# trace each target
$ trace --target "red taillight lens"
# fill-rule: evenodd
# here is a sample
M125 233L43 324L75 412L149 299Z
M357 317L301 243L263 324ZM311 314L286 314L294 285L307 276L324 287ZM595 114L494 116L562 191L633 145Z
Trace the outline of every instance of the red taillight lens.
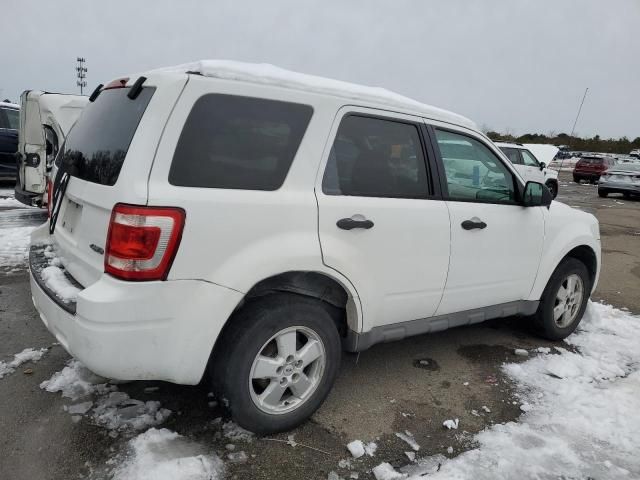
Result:
M112 212L105 252L105 272L117 278L125 280L165 280L167 276L180 242L185 220L185 211L179 208L167 207L151 207L117 204Z
M47 210L48 218L52 217L51 216L51 212L52 204L51 206L52 198L52 183L48 178L46 184L47 204Z

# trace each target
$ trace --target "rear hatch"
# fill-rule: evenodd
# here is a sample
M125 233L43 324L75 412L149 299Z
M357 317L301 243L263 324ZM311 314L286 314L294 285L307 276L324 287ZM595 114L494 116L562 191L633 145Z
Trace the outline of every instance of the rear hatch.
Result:
M575 170L585 173L598 174L607 168L606 167L603 159L599 158L582 158L576 165Z
M142 89L133 99L128 96L135 79L112 82L87 106L67 137L56 159L53 177L59 180L62 172L68 172L70 176L59 207L55 229L53 234L55 247L68 273L85 288L97 281L104 271L104 251L112 209L116 203L146 205L148 197L148 178L158 143L169 115L187 81L187 74L152 74L144 81Z

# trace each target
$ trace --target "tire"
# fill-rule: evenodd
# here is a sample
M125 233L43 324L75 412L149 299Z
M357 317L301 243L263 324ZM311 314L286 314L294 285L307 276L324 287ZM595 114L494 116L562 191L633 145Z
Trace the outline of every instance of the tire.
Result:
M547 188L549 189L552 195L553 200L554 199L557 197L558 191L558 184L555 182L551 181L546 183Z
M571 257L566 257L558 266L552 275L544 291L537 311L534 315L534 320L542 337L551 340L562 340L571 334L576 328L580 322L584 313L591 290L591 280L586 266L580 261ZM580 298L576 298L576 293L570 296L571 301L566 305L565 313L556 319L554 314L555 308L564 306L560 299L561 287L566 290L571 286L567 283L570 278L574 280L579 279L582 290ZM561 308L557 311L564 310Z
M623 196L626 199L630 199L632 195L630 193L626 192L625 193L624 191Z
M336 324L329 311L321 301L294 294L281 293L266 296L251 301L234 315L224 333L209 370L217 393L227 398L234 421L244 428L258 434L267 434L290 430L307 420L321 405L330 391L338 372L341 358L341 341ZM305 350L319 355L316 360L306 363L298 356L309 345L315 345ZM270 388L274 396L262 396ZM267 362L264 357L271 357ZM295 343L295 351L291 347Z
M581 183L581 177L577 176L574 173L573 177L573 181L578 184Z
M599 189L598 192L599 197L606 198L608 195L608 191L603 189Z

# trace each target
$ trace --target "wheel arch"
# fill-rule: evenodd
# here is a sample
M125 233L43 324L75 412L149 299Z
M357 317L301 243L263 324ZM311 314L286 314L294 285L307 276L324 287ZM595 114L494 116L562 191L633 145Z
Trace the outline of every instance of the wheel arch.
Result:
M210 359L214 359L228 328L233 322L234 314L249 302L256 301L263 297L279 293L291 293L318 300L326 304L329 312L336 323L341 338L345 339L349 330L359 331L362 324L362 315L360 301L351 284L328 273L314 270L296 270L279 273L257 281L246 293L222 327L214 343L211 353Z
M574 258L582 262L586 267L589 273L591 284L591 292L595 287L599 274L599 258L593 245L586 243L579 243L566 249L555 257L555 261L547 263L546 269L541 266L540 271L536 280L529 299L540 299L543 291L557 267L567 258Z

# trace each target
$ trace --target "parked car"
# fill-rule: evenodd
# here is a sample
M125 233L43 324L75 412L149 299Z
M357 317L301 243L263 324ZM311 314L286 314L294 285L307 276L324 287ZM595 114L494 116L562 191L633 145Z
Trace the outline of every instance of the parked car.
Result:
M546 339L566 338L579 324L600 271L600 233L595 216L553 201L542 183L526 181L470 119L383 90L285 71L272 66L216 61L204 61L113 81L95 91L55 161L50 222L34 230L29 257L33 301L45 325L69 352L101 376L126 380L159 380L194 385L207 376L219 396L228 399L233 418L248 430L265 433L291 429L309 417L324 401L338 372L342 349L361 352L375 344L515 314L530 317ZM464 145L460 159L450 145Z
M46 190L48 178L54 159L68 132L88 102L87 96L54 93L32 90L22 92L21 101L20 141L18 147L17 176L15 190L15 198L25 204L32 206L44 206L47 202Z
M640 163L626 163L622 165L611 167L602 174L598 186L598 193L600 197L605 197L610 193L621 193L626 199L634 195L640 195Z
M601 174L607 169L616 165L616 161L612 158L594 155L583 155L581 159L576 164L573 171L573 178L574 182L579 183L583 180L587 180L591 183L595 183L599 181Z
M13 181L16 177L16 155L18 144L18 129L20 113L19 106L15 104L6 102L0 102L0 181Z
M635 149L637 150L632 150L629 154L630 157L634 157L636 159L640 159L640 149Z
M546 163L539 161L530 149L518 143L506 142L496 142L496 144L508 158L525 180L535 181L546 185L551 192L553 198L556 198L558 191L558 171L548 168Z

